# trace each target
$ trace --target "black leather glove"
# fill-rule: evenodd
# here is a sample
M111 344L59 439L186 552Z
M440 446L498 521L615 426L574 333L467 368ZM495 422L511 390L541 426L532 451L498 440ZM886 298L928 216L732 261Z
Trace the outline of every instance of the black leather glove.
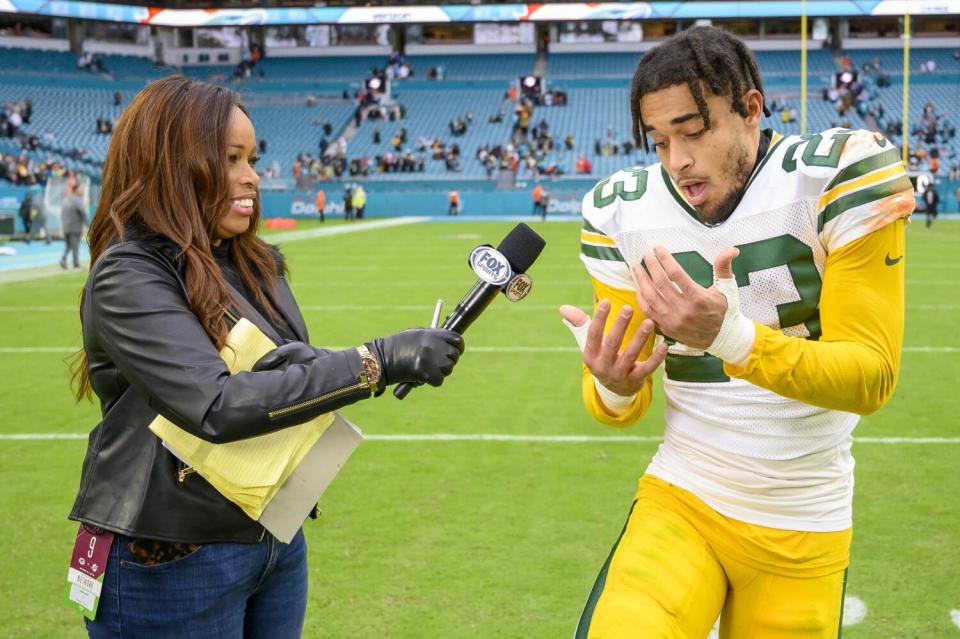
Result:
M464 349L463 338L455 332L445 329L434 328L428 329L410 329L372 341L366 345L381 364L381 384L386 385L408 382L420 384L425 383L435 386L440 386L446 376L450 374Z
M317 358L317 350L304 342L290 341L267 353L254 364L252 371L256 372L276 369L288 364L308 364Z

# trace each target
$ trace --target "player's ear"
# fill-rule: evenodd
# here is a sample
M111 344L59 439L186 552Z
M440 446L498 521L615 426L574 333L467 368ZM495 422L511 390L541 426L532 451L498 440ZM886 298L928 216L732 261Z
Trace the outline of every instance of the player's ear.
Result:
M744 93L743 98L748 114L746 118L746 123L751 126L758 125L763 114L763 95L758 89L749 89Z

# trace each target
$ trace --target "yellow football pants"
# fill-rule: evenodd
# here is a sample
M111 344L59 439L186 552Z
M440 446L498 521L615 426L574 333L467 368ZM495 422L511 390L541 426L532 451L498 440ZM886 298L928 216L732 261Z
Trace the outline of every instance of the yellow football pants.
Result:
M582 614L574 639L705 639L720 615L720 639L835 639L839 636L851 531L817 533L781 530L752 525L722 516L690 493L648 474L641 479L636 499L621 536L603 567Z

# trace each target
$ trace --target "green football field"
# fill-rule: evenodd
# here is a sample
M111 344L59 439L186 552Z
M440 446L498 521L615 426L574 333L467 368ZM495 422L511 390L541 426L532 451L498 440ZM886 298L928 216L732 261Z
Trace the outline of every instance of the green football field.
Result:
M643 423L621 432L591 421L579 398L580 358L555 309L563 303L590 305L590 284L580 264L577 224L530 222L549 244L530 272L535 284L529 298L516 304L499 298L466 334L467 352L442 388L419 388L401 403L388 394L344 410L368 436L321 500L322 517L305 525L310 557L310 589L305 638L555 638L572 636L581 607L625 519L638 478L654 452L662 429L663 397L657 382L655 404ZM845 638L960 638L960 408L957 315L960 310L960 222L942 222L928 232L919 218L908 228L906 346L898 390L888 405L858 426L854 545L849 577ZM7 412L0 429L3 565L0 637L85 637L80 616L63 606L66 570L76 525L66 519L77 488L86 434L98 421L98 407L72 401L65 359L81 342L77 309L82 273L1 283L0 401ZM316 346L347 347L396 330L428 323L437 296L451 308L475 279L465 260L471 248L482 242L497 244L512 226L511 222L415 223L281 242L292 269L291 282ZM71 438L11 438L15 434L76 435Z

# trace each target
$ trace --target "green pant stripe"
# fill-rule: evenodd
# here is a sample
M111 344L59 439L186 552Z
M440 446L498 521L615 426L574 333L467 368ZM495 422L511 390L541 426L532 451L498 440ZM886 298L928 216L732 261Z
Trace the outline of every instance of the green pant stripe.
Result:
M848 570L849 569L845 569L844 573L842 590L841 599L840 618L838 624L837 639L842 639L842 628L843 612L845 600L845 593L847 584Z
M609 567L615 552L625 532L634 508L636 504L635 500L630 508L630 512L622 530L608 556L595 582L581 615L574 637L574 639L586 639L588 635L590 624L598 601L602 593L605 583Z

